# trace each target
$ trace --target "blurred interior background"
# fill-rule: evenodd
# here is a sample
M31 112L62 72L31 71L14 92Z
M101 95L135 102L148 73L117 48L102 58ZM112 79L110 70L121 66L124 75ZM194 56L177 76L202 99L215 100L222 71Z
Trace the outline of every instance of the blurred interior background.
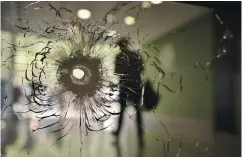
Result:
M162 98L155 112L143 112L145 131L145 148L141 150L136 145L136 124L133 115L135 111L130 106L125 115L124 125L122 132L120 145L113 144L113 138L110 132L115 128L109 128L101 132L92 133L85 138L84 143L83 156L116 156L121 157L146 156L166 156L163 143L170 140L161 122L165 125L171 137L168 156L193 157L213 157L217 156L224 157L240 157L240 133L241 115L240 101L241 96L240 92L241 82L240 74L241 22L241 2L172 2L168 1L160 2L147 2L133 2L116 13L109 15L109 21L118 23L109 32L116 31L122 36L130 36L135 43L136 47L145 51L151 56L159 59L161 68L166 72L166 77L161 81L175 91L179 89L179 80L181 75L183 90L179 93L173 93L164 88L160 87L160 94ZM7 43L16 43L23 33L10 22L10 17L27 18L34 26L38 21L38 14L30 10L25 15L24 8L31 2L1 2L1 40L2 56L2 62L12 55L11 49L2 49L9 46ZM78 156L79 152L78 134L74 132L64 139L61 150L54 146L50 148L52 136L48 133L40 131L33 133L37 143L29 156L39 157L43 155L47 157L68 156ZM14 87L19 87L26 68L25 63L32 59L23 55L11 58L11 69L1 66L1 83L1 87L2 99L10 103L14 100ZM57 8L64 7L77 14L79 9L86 9L90 11L91 15L90 19L94 21L101 19L107 12L115 6L116 1L102 2L77 2L55 2L50 3ZM208 79L206 81L205 73L200 67L194 68L197 62L205 63L217 55L217 50L221 47L219 43L225 29L233 35L233 41L226 55L220 58L207 74ZM28 127L22 122L17 126L19 135L17 142L7 148L8 156L15 157L18 153L24 156L28 155L26 150L18 151L26 140ZM145 66L145 77L151 80L159 79L157 69L148 62ZM126 12L127 8L141 3L141 7L145 7L146 11L141 13L135 22L129 17L137 17L137 8ZM8 115L1 116L2 136L7 136L6 125ZM40 13L48 20L52 20L56 17L52 11ZM215 13L228 22L228 27L222 28ZM26 38L26 44L33 42L34 38ZM117 115L110 120L117 123ZM139 29L139 38L136 34ZM39 49L33 46L32 50ZM6 89L6 82L9 83Z

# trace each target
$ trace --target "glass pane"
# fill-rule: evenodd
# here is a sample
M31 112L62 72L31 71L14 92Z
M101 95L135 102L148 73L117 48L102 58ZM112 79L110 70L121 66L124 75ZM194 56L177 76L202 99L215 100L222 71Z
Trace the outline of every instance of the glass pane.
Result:
M240 134L240 111L240 100L238 94L240 90L240 34L240 19L238 3L193 2L150 1L142 2L77 2L56 2L1 2L1 31L1 64L1 92L2 114L7 107L10 111L5 117L1 116L2 148L1 155L16 156L70 156L116 156L120 157L133 156L143 157L148 156L204 157L215 156L239 156L238 138Z

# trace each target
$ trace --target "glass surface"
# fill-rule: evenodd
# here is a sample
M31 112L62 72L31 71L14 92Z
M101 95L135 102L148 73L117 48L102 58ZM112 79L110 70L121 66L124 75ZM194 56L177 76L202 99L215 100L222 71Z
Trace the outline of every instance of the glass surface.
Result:
M224 21L219 14L215 14L213 9L203 6L169 1L159 2L91 2L79 1L72 2L1 2L1 112L1 142L2 154L9 157L24 156L39 157L43 156L50 157L95 156L126 157L134 156L141 157L151 156L178 157L208 157L216 156L225 157L232 156L237 157L240 153L240 71L238 57L240 53L240 37L236 35L231 23ZM73 69L79 69L83 72L81 77L75 77L72 73ZM119 134L117 130L120 123L120 114L123 120ZM89 16L81 15L80 9L85 9Z

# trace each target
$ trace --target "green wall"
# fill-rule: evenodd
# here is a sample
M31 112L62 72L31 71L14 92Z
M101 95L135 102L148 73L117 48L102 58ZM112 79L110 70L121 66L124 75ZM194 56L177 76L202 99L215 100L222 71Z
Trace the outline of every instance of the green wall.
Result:
M172 93L160 86L160 93L162 98L156 111L155 114L177 117L201 119L212 119L213 99L213 93L212 70L209 74L209 80L206 81L204 72L199 68L194 69L193 65L197 62L205 63L210 60L214 53L214 38L213 21L214 19L211 12L195 20L176 30L176 33L172 32L163 37L145 45L143 49L152 56L161 59L161 64L157 64L166 72L165 78L160 82L175 90L179 90L179 81L181 76L184 78L182 83L183 89L180 93ZM152 80L156 74L157 76L157 70L149 64L153 61L150 60L144 64L146 69L145 76ZM160 50L159 52L150 46L147 45L151 44ZM172 79L172 72L176 73Z

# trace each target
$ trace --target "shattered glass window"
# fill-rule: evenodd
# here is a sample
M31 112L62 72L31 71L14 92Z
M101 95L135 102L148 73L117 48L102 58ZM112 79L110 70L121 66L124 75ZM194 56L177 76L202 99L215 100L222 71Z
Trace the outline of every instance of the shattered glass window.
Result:
M240 28L240 3L225 3L220 5L216 3L190 3L165 1L119 2L79 1L68 2L62 1L12 2L1 2L1 156L45 156L49 157L95 156L110 156L125 157L131 156L144 157L148 156L181 157L238 156L240 152L240 102L240 50L241 45ZM232 9L224 9L226 5Z

